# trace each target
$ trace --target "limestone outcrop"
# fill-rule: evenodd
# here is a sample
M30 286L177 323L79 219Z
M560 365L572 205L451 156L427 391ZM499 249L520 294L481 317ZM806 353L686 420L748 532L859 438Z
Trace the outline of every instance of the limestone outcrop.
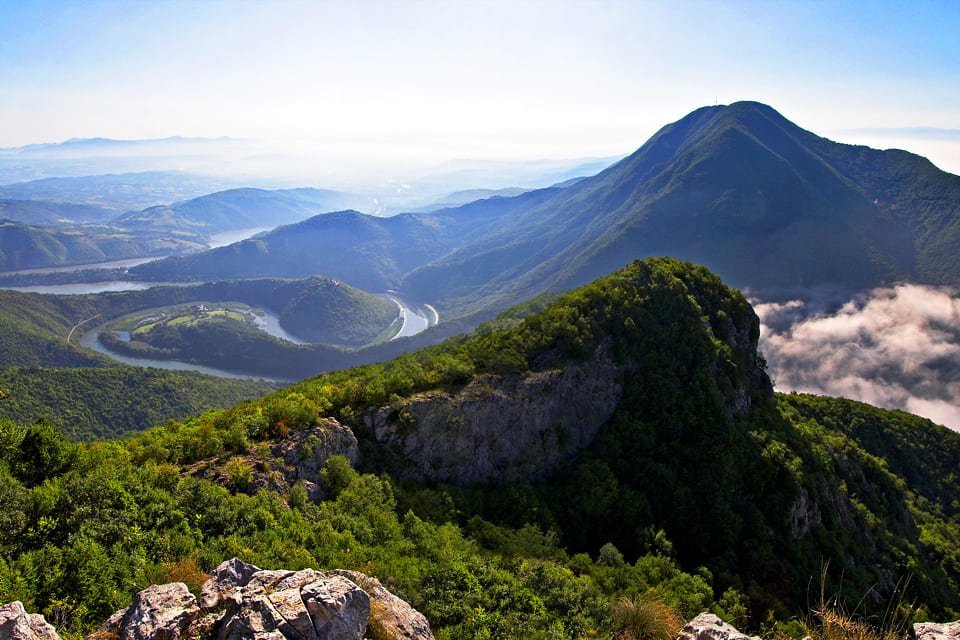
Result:
M319 500L324 498L324 489L317 481L318 475L327 459L334 455L343 455L355 465L359 460L358 441L351 429L333 418L323 418L310 428L292 431L286 436L264 448L253 448L244 454L202 461L187 468L188 473L231 487L232 481L226 469L226 463L235 456L250 469L250 479L245 487L237 487L252 494L264 488L285 495L295 483L301 482L312 500Z
M917 640L960 640L960 621L946 623L937 623L927 622L914 624L913 629Z
M370 616L367 626L367 636L372 640L432 640L433 636L427 619L405 601L391 593L375 578L368 577L361 573L353 571L336 570L331 573L345 577L358 584L362 584L370 599Z
M426 619L408 604L388 591L376 580L358 572L346 571L319 572L311 569L297 571L263 570L234 558L219 565L203 586L198 601L182 583L152 586L138 593L129 607L113 615L104 625L104 630L116 634L119 640L183 640L192 639L215 640L379 640L434 640Z

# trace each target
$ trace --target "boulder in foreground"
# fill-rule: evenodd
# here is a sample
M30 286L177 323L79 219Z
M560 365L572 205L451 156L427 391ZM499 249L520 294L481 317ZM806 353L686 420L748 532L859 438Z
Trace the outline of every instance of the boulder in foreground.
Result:
M344 571L319 572L312 569L298 571L264 570L234 558L218 565L202 588L199 601L180 583L152 586L138 593L130 607L113 615L104 626L105 631L116 633L120 640L182 640L198 638L206 640L381 640L434 640L426 618L401 599L389 592L375 579L358 572Z

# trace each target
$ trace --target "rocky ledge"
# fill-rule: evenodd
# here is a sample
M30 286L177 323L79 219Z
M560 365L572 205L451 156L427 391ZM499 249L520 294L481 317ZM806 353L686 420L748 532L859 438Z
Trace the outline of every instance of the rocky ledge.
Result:
M132 640L434 640L428 621L407 603L384 588L376 579L354 571L319 572L311 569L297 571L263 570L234 558L219 565L203 586L198 600L183 583L153 585L136 594L130 606L115 613L103 626L103 630L91 637ZM60 640L56 630L39 615L26 613L21 603L15 602L0 608L0 640Z

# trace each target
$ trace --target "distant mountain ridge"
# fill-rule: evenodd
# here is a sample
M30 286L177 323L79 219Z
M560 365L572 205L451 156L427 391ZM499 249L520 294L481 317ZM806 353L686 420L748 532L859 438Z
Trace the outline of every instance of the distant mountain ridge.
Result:
M897 151L884 152L833 143L795 126L771 108L757 103L738 103L728 107L705 107L662 129L637 152L598 175L576 183L554 199L524 213L511 225L409 275L403 285L418 294L435 288L451 294L448 285L464 281L462 275L487 271L484 281L460 287L448 305L474 305L510 290L518 300L538 291L567 288L613 270L633 258L661 253L706 264L737 286L765 290L830 283L856 289L904 278L946 285L960 283L960 263L942 254L940 261L926 258L935 246L960 248L960 177L945 174L920 157Z
M373 291L389 285L419 299L432 301L452 315L505 307L543 292L567 289L607 273L636 258L651 255L671 255L707 265L736 286L767 291L827 284L856 289L902 280L936 284L960 285L960 177L942 172L925 159L904 151L882 151L831 142L795 125L768 106L752 101L702 108L661 129L636 152L594 176L562 188L540 189L512 197L493 198L425 215L404 214L379 221L342 212L314 218L243 245L137 269L150 277L185 277L191 273L230 277L260 275L302 276L319 272ZM292 259L293 244L336 253L329 260L316 255Z
M85 154L93 150L104 151L122 150L146 146L164 146L220 144L236 140L228 137L211 138L202 137L168 136L163 138L139 139L121 139L101 137L77 138L72 138L58 142L38 143L14 147L0 148L1 155L51 154L58 155L76 150L82 150Z
M64 177L48 177L0 186L0 198L27 200L40 200L91 205L113 210L118 214L125 211L183 200L238 186L235 181L175 171L143 171L131 173L106 173L102 174Z
M131 276L146 279L192 280L217 278L276 277L298 277L297 274L326 275L368 291L378 292L399 287L404 275L426 261L438 259L467 240L491 233L508 218L551 197L556 190L546 189L526 193L514 198L496 198L478 201L460 207L422 214L405 214L384 218L348 210L319 215L298 223L281 227L261 236L192 256L184 256L138 266L130 271Z
M101 207L89 205L54 202L37 200L24 200L0 199L0 218L8 219L27 224L38 225L49 225L104 222L114 217L117 213Z
M172 204L155 206L139 211L125 213L115 219L115 224L131 229L176 230L193 230L203 232L213 232L255 227L273 227L300 221L324 211L331 211L354 207L361 208L371 204L365 197L343 192L309 188L270 190L251 188L237 188L209 194Z

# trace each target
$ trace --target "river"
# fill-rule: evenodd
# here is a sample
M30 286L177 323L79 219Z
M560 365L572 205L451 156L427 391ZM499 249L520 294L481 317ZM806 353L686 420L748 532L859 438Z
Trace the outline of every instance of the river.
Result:
M116 318L107 323L103 323L84 332L77 341L82 346L89 348L120 362L133 366L185 371L193 371L221 377L248 379L260 379L278 382L291 382L295 380L243 373L175 360L161 360L133 357L114 353L102 345L97 338L100 331L121 318ZM403 321L400 331L392 339L416 335L439 321L439 315L431 305L423 305L424 308L411 308L393 295L387 296L397 304ZM277 315L264 309L259 309L259 314L254 316L257 327L272 336L298 344L310 344L290 334L281 327ZM130 315L141 315L144 310L140 310Z
M439 323L439 315L431 305L422 305L422 307L411 306L398 298L391 292L386 295L398 306L402 321L401 327L398 333L390 340L417 335L425 330L429 327Z
M98 334L109 325L122 318L115 318L107 323L103 323L83 333L77 341L80 345L98 352L120 362L133 366L183 371L193 371L221 377L241 379L258 379L276 382L292 382L296 380L244 373L175 360L162 360L134 357L118 354L105 348L98 339ZM290 335L280 327L278 317L270 312L260 309L262 314L256 322L258 328L273 336L299 344L308 344ZM129 315L140 315L144 312L141 310Z
M121 281L107 281L109 282L44 285L37 285L17 287L0 287L1 289L32 293L63 295L77 295L106 292L138 291L160 286L190 286L183 283L172 283Z
M217 248L231 244L247 239L259 233L272 230L275 227L254 227L249 228L227 231L211 235L207 244L210 249Z
M16 275L62 273L90 269L102 269L127 268L143 264L164 258L165 256L152 256L95 263L91 263L75 265L55 267L49 267L29 269L9 271L3 271L0 275L7 276Z

